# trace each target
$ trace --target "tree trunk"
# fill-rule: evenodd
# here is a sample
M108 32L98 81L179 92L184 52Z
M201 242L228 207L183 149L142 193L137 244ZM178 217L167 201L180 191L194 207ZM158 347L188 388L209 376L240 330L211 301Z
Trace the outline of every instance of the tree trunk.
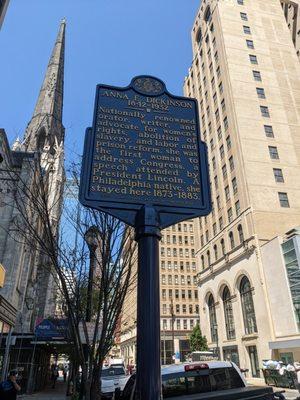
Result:
M100 376L102 368L101 368L98 366L94 368L93 372L91 388L91 399L94 400L101 400L101 378Z

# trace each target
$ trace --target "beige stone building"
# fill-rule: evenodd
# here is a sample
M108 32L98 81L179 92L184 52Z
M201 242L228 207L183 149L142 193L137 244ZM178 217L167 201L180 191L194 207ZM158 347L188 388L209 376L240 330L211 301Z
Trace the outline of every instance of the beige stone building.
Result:
M160 245L160 281L161 323L161 355L163 364L168 364L173 362L172 357L174 353L177 360L185 360L185 356L189 353L189 335L199 319L199 305L196 278L197 271L195 253L195 221L189 220L172 226L162 231L162 239ZM136 287L133 287L126 299L122 316L120 340L121 352L127 365L131 362L135 363L136 341Z
M284 234L300 224L300 65L280 0L203 0L195 21L192 31L193 61L184 85L185 95L197 98L199 103L199 117L202 135L208 146L213 209L210 215L199 220L197 229L199 244L198 249L200 318L202 330L206 334L210 347L217 348L222 358L235 360L240 366L248 368L253 377L259 377L262 359L271 357L271 345L277 338L273 320L267 275L262 255L262 248L273 238ZM268 266L271 272L277 267L272 264ZM300 336L294 329L290 334Z

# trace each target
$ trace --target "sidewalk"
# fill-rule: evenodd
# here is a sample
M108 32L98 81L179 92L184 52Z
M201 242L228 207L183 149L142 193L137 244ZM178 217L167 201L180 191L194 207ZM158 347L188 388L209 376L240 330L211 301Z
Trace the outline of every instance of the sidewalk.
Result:
M274 392L283 390L285 391L284 395L286 398L286 400L296 400L299 395L300 397L298 390L291 389L285 388L276 387L272 386L274 391ZM258 378L246 378L247 384L251 385L260 386L266 386L264 379Z
M16 398L19 400L23 399L26 400L65 400L66 398L66 383L65 383L61 381L57 381L55 389L49 388L48 387L45 391L36 393L32 395L21 395Z

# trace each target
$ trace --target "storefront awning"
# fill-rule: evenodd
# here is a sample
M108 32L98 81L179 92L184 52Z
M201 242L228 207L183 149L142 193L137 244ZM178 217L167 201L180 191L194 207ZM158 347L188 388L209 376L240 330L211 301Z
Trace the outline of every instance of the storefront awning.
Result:
M294 339L281 341L269 342L269 349L273 350L280 349L284 349L291 348L300 347L300 338L298 339Z

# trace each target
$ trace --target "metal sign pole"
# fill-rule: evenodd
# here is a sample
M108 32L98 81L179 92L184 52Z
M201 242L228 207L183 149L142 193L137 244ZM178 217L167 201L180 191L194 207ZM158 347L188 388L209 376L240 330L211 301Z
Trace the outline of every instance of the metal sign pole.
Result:
M137 305L137 400L159 400L161 397L161 365L160 342L160 323L159 258L159 242L161 236L157 214L153 207L144 206L138 214L136 224L136 239L138 243L138 282Z

